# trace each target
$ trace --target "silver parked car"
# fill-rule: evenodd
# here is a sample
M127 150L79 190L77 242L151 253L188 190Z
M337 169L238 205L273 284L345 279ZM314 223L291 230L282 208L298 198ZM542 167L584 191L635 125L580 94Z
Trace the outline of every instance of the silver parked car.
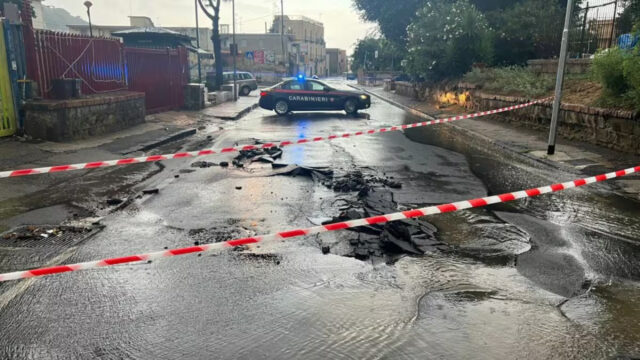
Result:
M257 90L258 86L255 77L251 73L238 71L236 80L240 95L247 96L254 90ZM223 84L228 85L233 84L233 72L223 72ZM215 73L211 72L207 74L207 86L212 88L212 86L215 82Z

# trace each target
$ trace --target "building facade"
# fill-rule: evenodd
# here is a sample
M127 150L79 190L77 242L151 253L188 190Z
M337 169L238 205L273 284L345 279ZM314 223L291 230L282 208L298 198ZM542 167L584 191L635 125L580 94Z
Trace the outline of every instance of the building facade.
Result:
M190 37L193 39L196 39L199 34L199 48L208 52L213 53L213 44L211 39L212 35L212 28L200 28L196 29L195 27L163 27L165 28ZM195 44L195 40L192 42Z
M291 48L293 41L293 37L289 35L284 37L284 51L283 53L282 40L280 34L269 33L263 34L236 34L235 36L239 55L260 64L272 64L281 63L284 58L291 52ZM233 38L232 34L221 34L221 46L223 51L229 51Z
M307 76L316 75L324 76L327 72L326 67L326 44L324 38L324 27L322 23L304 16L284 16L276 15L270 32L276 34L280 34L284 21L284 33L292 37L291 51L288 55L289 63L293 65L292 71L306 74Z
M326 48L326 76L342 76L347 70L347 61L346 50L335 48Z

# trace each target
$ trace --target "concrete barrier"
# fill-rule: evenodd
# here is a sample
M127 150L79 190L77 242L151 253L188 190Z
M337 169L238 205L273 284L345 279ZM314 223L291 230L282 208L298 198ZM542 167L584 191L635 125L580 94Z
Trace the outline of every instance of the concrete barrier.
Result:
M212 92L208 92L208 101L212 104L218 104L233 100L233 96L232 92L228 91L216 91Z
M92 95L84 98L63 100L36 100L27 102L24 107L25 111L25 119L24 126L26 134L34 138L52 141L70 141L118 131L145 122L145 94L140 92L132 92L124 91L98 95Z

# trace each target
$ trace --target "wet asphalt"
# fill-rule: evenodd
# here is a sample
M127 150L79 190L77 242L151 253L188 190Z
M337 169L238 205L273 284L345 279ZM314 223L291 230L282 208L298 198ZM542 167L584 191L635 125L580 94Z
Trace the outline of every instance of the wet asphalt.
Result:
M446 245L420 255L395 256L393 263L372 257L364 261L352 257L354 232L331 233L213 254L182 256L166 260L84 271L0 285L0 359L99 359L326 358L589 358L640 357L640 205L613 194L609 185L605 184L505 204L425 218L437 228L436 238ZM340 215L342 205L358 201L355 192L336 192L310 176L275 176L269 163L255 163L244 166L193 168L191 162L164 162L164 170L141 183L139 189L159 188L159 194L146 195L101 220L105 228L82 243L67 248L57 260L70 263L218 241L302 227ZM405 133L399 132L286 147L278 163L333 169L334 178L357 171L402 183L401 189L379 188L392 193L397 209L462 200L573 179L577 174L568 174L470 143L446 140L437 130L424 128ZM354 118L340 113L297 113L285 118L260 109L214 133L213 147L326 135L413 122L413 118L389 104L373 99L372 107ZM202 160L231 162L233 154Z

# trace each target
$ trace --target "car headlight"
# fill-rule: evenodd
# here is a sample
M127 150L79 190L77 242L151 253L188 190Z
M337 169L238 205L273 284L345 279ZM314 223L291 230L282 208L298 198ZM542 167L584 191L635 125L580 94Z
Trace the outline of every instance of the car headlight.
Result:
M360 98L363 100L367 100L368 98L368 96L363 94L364 95L360 95Z

